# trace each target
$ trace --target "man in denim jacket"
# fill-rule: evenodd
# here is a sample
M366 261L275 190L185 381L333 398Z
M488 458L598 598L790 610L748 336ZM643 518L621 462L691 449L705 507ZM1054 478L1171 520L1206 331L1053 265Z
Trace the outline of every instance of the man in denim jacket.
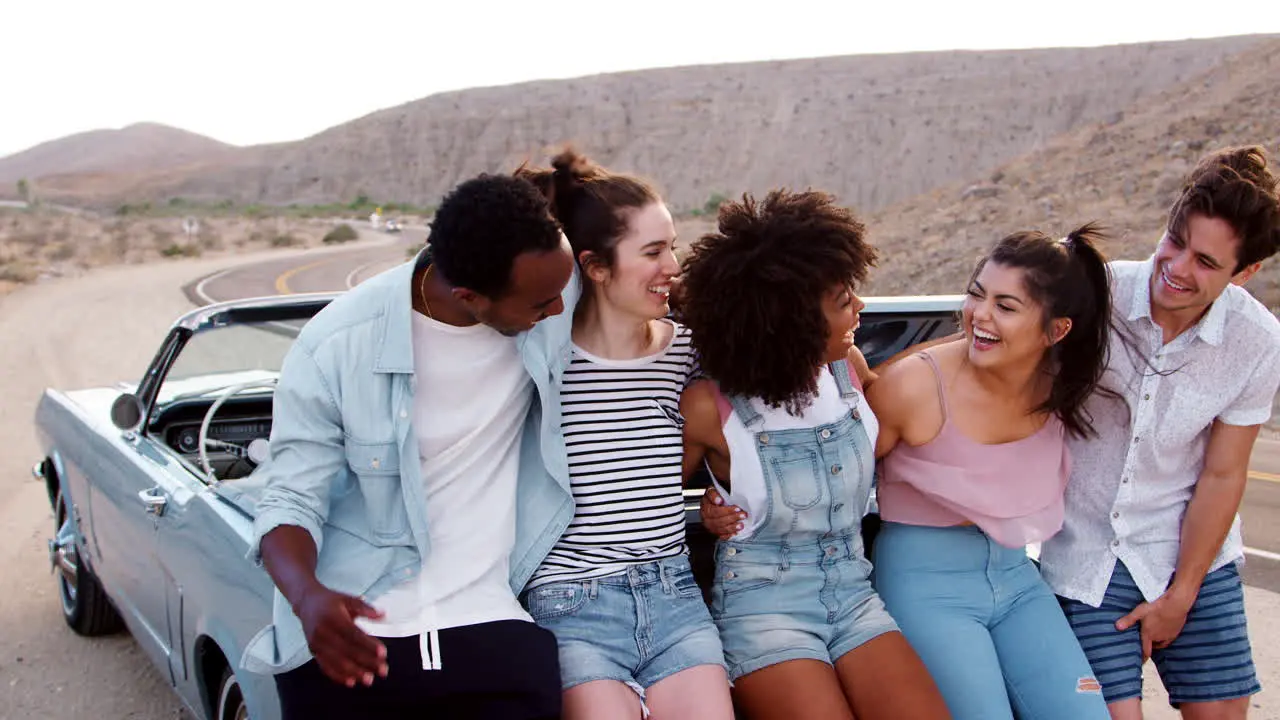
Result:
M428 249L415 260L370 280L336 300L306 325L285 361L274 402L274 424L264 497L258 504L254 550L277 585L273 621L246 649L246 669L275 674L285 720L322 718L447 717L559 718L560 686L555 638L532 623L515 597L573 515L555 383L569 349L572 308L578 292L572 254L541 193L521 179L481 175L446 195L432 224Z

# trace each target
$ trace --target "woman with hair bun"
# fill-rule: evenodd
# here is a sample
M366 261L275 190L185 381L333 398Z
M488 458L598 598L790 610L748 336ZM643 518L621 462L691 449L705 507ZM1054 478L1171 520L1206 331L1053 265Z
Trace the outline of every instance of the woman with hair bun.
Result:
M662 719L729 720L733 717L721 643L690 567L684 529L680 395L697 372L688 329L668 319L671 287L681 272L673 251L677 236L671 215L653 186L641 178L606 171L570 149L555 156L551 169L520 168L515 174L537 186L549 200L579 263L585 288L574 314L569 362L560 381L563 430L575 512L572 520L521 596L534 620L558 638L565 719L635 719L652 715Z
M861 222L826 193L773 191L759 203L751 197L721 206L718 230L695 242L684 264L681 318L688 326L705 376L684 392L686 478L705 462L730 510L744 509L743 524L717 544L711 610L720 631L736 703L753 719L932 719L949 717L940 693L873 589L860 526L871 491L878 423L861 389L875 378L852 341L863 304L854 292L876 258Z

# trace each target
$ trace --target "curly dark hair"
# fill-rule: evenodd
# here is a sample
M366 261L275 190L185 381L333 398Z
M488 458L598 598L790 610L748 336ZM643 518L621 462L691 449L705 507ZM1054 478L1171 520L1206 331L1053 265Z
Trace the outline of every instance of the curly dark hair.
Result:
M1265 150L1260 146L1225 148L1205 156L1187 178L1170 214L1168 228L1175 232L1181 231L1190 215L1197 214L1226 221L1241 240L1235 274L1248 266L1266 259L1280 251L1280 196L1277 192L1278 178L1269 167Z
M560 247L561 231L543 194L527 181L503 175L480 175L457 186L444 197L432 221L428 240L435 269L451 286L467 288L492 299L501 298L509 288L511 273L516 257L527 252L546 252Z
M824 295L836 286L854 286L865 279L878 254L865 240L866 228L850 210L836 205L833 196L819 191L794 192L774 190L759 203L750 195L720 207L717 230L694 242L684 262L680 319L691 329L693 346L707 375L716 380L725 394L758 397L771 407L782 407L795 416L811 403L818 390L815 370L824 362L829 330L822 304Z

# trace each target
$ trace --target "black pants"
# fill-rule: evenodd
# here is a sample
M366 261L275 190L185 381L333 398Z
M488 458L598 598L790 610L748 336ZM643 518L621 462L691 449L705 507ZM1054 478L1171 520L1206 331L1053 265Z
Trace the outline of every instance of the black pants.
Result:
M323 674L314 660L294 670L275 676L284 720L373 720L411 718L426 720L555 720L561 714L561 688L557 646L553 634L529 622L510 620L439 630L441 670L423 670L419 636L380 639L388 650L389 677L376 679L371 686L343 687Z

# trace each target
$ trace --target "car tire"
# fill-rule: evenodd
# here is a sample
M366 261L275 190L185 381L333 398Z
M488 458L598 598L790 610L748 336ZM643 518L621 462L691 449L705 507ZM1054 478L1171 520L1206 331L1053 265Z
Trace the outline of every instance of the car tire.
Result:
M116 633L124 629L124 622L94 574L80 558L79 532L63 494L60 490L55 499L55 539L51 542L50 553L58 583L58 589L64 618L69 627L79 635L92 637Z
M220 681L217 696L217 704L213 720L249 720L247 708L238 680L230 668L226 668Z

